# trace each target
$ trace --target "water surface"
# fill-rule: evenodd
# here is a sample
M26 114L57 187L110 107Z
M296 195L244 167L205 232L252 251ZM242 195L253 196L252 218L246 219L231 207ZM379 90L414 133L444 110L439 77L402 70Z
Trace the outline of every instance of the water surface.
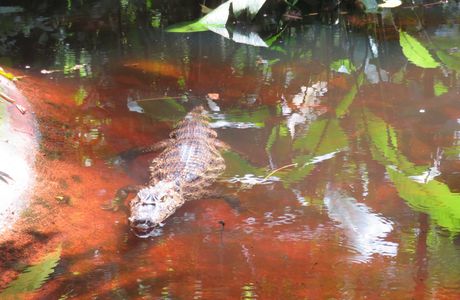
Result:
M123 1L111 9L98 2L76 7L59 8L40 19L32 9L9 15L9 22L41 23L19 39L7 38L11 45L1 56L14 67L24 69L39 87L41 143L43 169L49 172L33 205L47 208L48 219L40 219L35 229L50 233L50 253L60 245L53 274L41 288L28 296L40 299L359 299L367 298L416 299L453 299L460 296L460 181L459 30L459 11L456 3L412 7L406 3L401 7L360 16L346 12L281 21L281 28L258 28L257 33L268 47L238 43L211 31L191 33L167 33L166 26L199 18L199 8L183 6L184 12L172 14L168 5L137 7L131 1ZM197 104L209 109L213 127L232 150L224 154L228 166L221 183L241 201L238 209L216 198L189 202L167 221L159 236L140 240L130 232L125 211L109 212L100 209L121 186L148 180L147 165L152 156L142 157L125 166L110 165L110 158L131 147L148 145L167 137L174 124ZM33 214L24 216L36 222Z

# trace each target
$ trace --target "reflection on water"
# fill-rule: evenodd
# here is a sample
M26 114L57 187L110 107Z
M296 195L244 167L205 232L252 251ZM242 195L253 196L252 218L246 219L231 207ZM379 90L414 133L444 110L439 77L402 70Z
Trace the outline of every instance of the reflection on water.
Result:
M397 9L368 10L368 15L356 15L344 11L318 16L311 10L302 21L295 19L307 8L291 6L283 17L267 13L266 22L246 33L236 28L191 33L190 27L174 27L184 33L166 32L166 26L199 19L199 8L188 1L151 2L122 1L116 5L98 1L67 1L68 7L57 7L50 18L33 18L27 8L22 14L5 14L4 23L35 27L22 40L10 38L21 34L9 27L0 28L0 36L8 43L0 46L1 58L19 69L27 65L30 79L42 83L38 114L42 132L41 149L48 164L47 191L41 191L39 204L51 210L37 230L50 226L58 232L63 252L54 274L32 297L40 298L247 299L271 299L460 298L460 253L458 238L460 230L459 160L460 154L459 58L459 7L454 2L415 6L406 1ZM115 154L136 146L144 146L166 138L172 127L195 105L204 105L220 138L232 147L224 154L227 167L219 187L240 201L238 208L217 199L205 199L184 204L153 239L139 240L129 232L124 210L112 213L100 209L121 186L146 182L150 155L120 166L108 163ZM70 195L70 205L45 202L57 194ZM88 16L75 15L74 6L88 12ZM24 268L4 267L11 275ZM38 51L30 53L30 45L35 45ZM45 223L52 215L54 224Z
M377 254L396 257L398 245L395 243L383 241L393 230L392 222L372 212L365 204L357 202L354 198L345 196L339 191L335 191L328 187L325 194L324 203L328 211L329 217L340 224L339 227L343 229L348 240L347 243L351 243L351 248L360 254L355 260L367 262L373 254Z

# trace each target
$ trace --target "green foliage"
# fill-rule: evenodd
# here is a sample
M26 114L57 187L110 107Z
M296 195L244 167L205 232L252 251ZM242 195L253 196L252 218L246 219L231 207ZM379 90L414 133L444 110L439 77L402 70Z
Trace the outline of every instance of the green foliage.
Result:
M308 133L295 141L293 147L295 151L314 153L317 155L321 155L336 151L346 146L347 146L347 137L341 128L337 119L333 118L329 119L324 119L318 120L312 123L308 132Z
M2 76L10 80L14 80L16 77L12 74L5 71L4 70L4 69L0 67L0 76Z
M443 149L443 153L444 157L448 160L449 159L454 159L456 160L459 156L460 158L460 145L455 145L453 146L447 147Z
M265 148L266 151L269 152L275 143L281 139L279 138L287 138L289 133L289 132L288 128L284 125L277 125L272 128L271 134L267 140L267 142Z
M80 88L79 88L74 96L74 101L77 106L78 106L82 105L84 101L87 96L87 93L84 87L80 86Z
M281 31L264 40L267 46L270 47L280 38L278 37L281 37L283 33L283 31Z
M336 152L348 147L348 141L345 134L341 128L338 120L334 118L331 119L326 119L318 120L312 123L307 134L295 141L293 147L300 154L293 159L293 163L297 163L298 167L289 172L284 177L285 184L289 185L291 183L297 182L302 180L311 173L315 166L315 160L322 156L328 155L332 155Z
M241 109L229 110L226 116L226 120L233 122L241 122L254 124L258 128L264 127L266 121L270 116L270 112L267 106L260 106L257 110L251 111L242 111Z
M154 119L162 121L172 122L176 122L182 119L186 115L186 110L182 104L175 99L166 97L164 99L158 100L156 99L151 101L145 100L147 101L139 101L138 104L143 108L145 113L150 116Z
M223 153L226 164L226 169L225 173L229 176L242 175L249 174L253 174L257 176L261 176L266 173L264 169L255 167L249 163L249 162L236 152L231 151L227 151Z
M168 27L167 31L169 32L182 33L196 32L209 31L208 26L204 24L199 21L193 21L191 22L185 22L173 25L169 27Z
M365 125L371 144L371 151L374 158L385 166L395 166L407 175L418 175L427 170L428 166L416 166L398 151L398 146L397 135L394 129L383 120L367 110L364 113L365 121Z
M437 224L454 232L460 232L460 196L450 191L447 185L436 180L432 180L426 183L420 183L411 178L411 175L421 174L423 170L427 170L427 167L422 167L416 166L398 151L397 136L395 130L384 121L367 110L364 113L369 139L371 142L371 151L373 158L385 166L390 178L398 192L399 196L405 200L412 207L417 210L428 214Z
M206 31L214 27L214 28L225 27L226 24L230 15L231 8L233 8L233 12L237 17L245 11L251 16L254 16L259 11L263 4L264 4L265 0L244 0L236 1L230 0L221 4L221 5L214 9L204 16L196 21L179 24L171 26L166 30L169 32L183 33L187 32L191 32Z
M392 83L401 84L404 82L405 78L405 69L404 67L400 69L400 70L393 74L391 81Z
M42 258L38 264L31 266L27 267L14 281L9 284L7 288L0 293L0 299L11 299L20 298L19 296L22 294L32 292L40 288L53 272L60 260L61 252L62 248L60 244L55 251L46 255Z
M409 61L418 66L422 68L435 68L439 66L439 62L435 61L429 52L418 40L407 33L403 31L400 31L400 44L402 48L403 53Z
M450 69L455 71L460 72L460 56L458 53L454 54L448 54L446 51L440 50L436 52L437 56L446 67Z
M448 87L444 85L442 81L436 80L434 86L434 92L435 96L440 96L448 92Z
M348 93L341 99L335 110L336 115L339 119L340 118L346 115L350 106L353 102L355 98L358 93L359 88L361 87L364 82L364 74L361 72L358 76L356 84L352 86L352 87Z
M182 76L180 76L177 81L177 83L180 89L183 89L181 90L185 89L186 85L186 81L184 77Z
M454 232L460 232L460 196L450 191L447 185L436 180L433 180L426 183L422 183L416 182L406 176L406 175L391 168L387 167L387 171L398 192L399 196L408 202L414 209L427 213L437 224Z
M335 71L338 72L339 72L339 70L346 68L346 72L344 73L350 74L356 71L356 68L352 62L348 59L340 59L331 63L330 68Z

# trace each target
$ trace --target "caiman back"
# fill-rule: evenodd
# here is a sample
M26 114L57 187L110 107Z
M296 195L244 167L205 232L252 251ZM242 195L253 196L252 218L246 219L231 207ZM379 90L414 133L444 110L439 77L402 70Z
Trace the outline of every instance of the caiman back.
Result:
M178 187L180 187L181 193L185 200L199 199L205 195L208 187L212 184L225 169L225 163L219 151L226 146L217 139L217 134L209 125L209 119L205 110L200 106L189 112L170 134L170 138L167 146L152 162L150 168L151 175L149 185L154 185L161 181L174 181Z

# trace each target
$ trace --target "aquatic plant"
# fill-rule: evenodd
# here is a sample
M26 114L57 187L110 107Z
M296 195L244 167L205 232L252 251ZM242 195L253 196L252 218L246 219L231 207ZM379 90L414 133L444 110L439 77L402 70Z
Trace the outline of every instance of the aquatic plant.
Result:
M37 290L49 279L60 260L61 256L62 247L60 244L54 251L42 257L37 264L25 268L19 276L7 286L7 288L0 292L0 298L13 299L19 298L27 293L33 292Z
M423 68L435 68L439 66L439 62L435 61L427 49L415 38L409 34L403 31L400 31L400 44L402 48L403 53L408 59L410 61L416 65Z

